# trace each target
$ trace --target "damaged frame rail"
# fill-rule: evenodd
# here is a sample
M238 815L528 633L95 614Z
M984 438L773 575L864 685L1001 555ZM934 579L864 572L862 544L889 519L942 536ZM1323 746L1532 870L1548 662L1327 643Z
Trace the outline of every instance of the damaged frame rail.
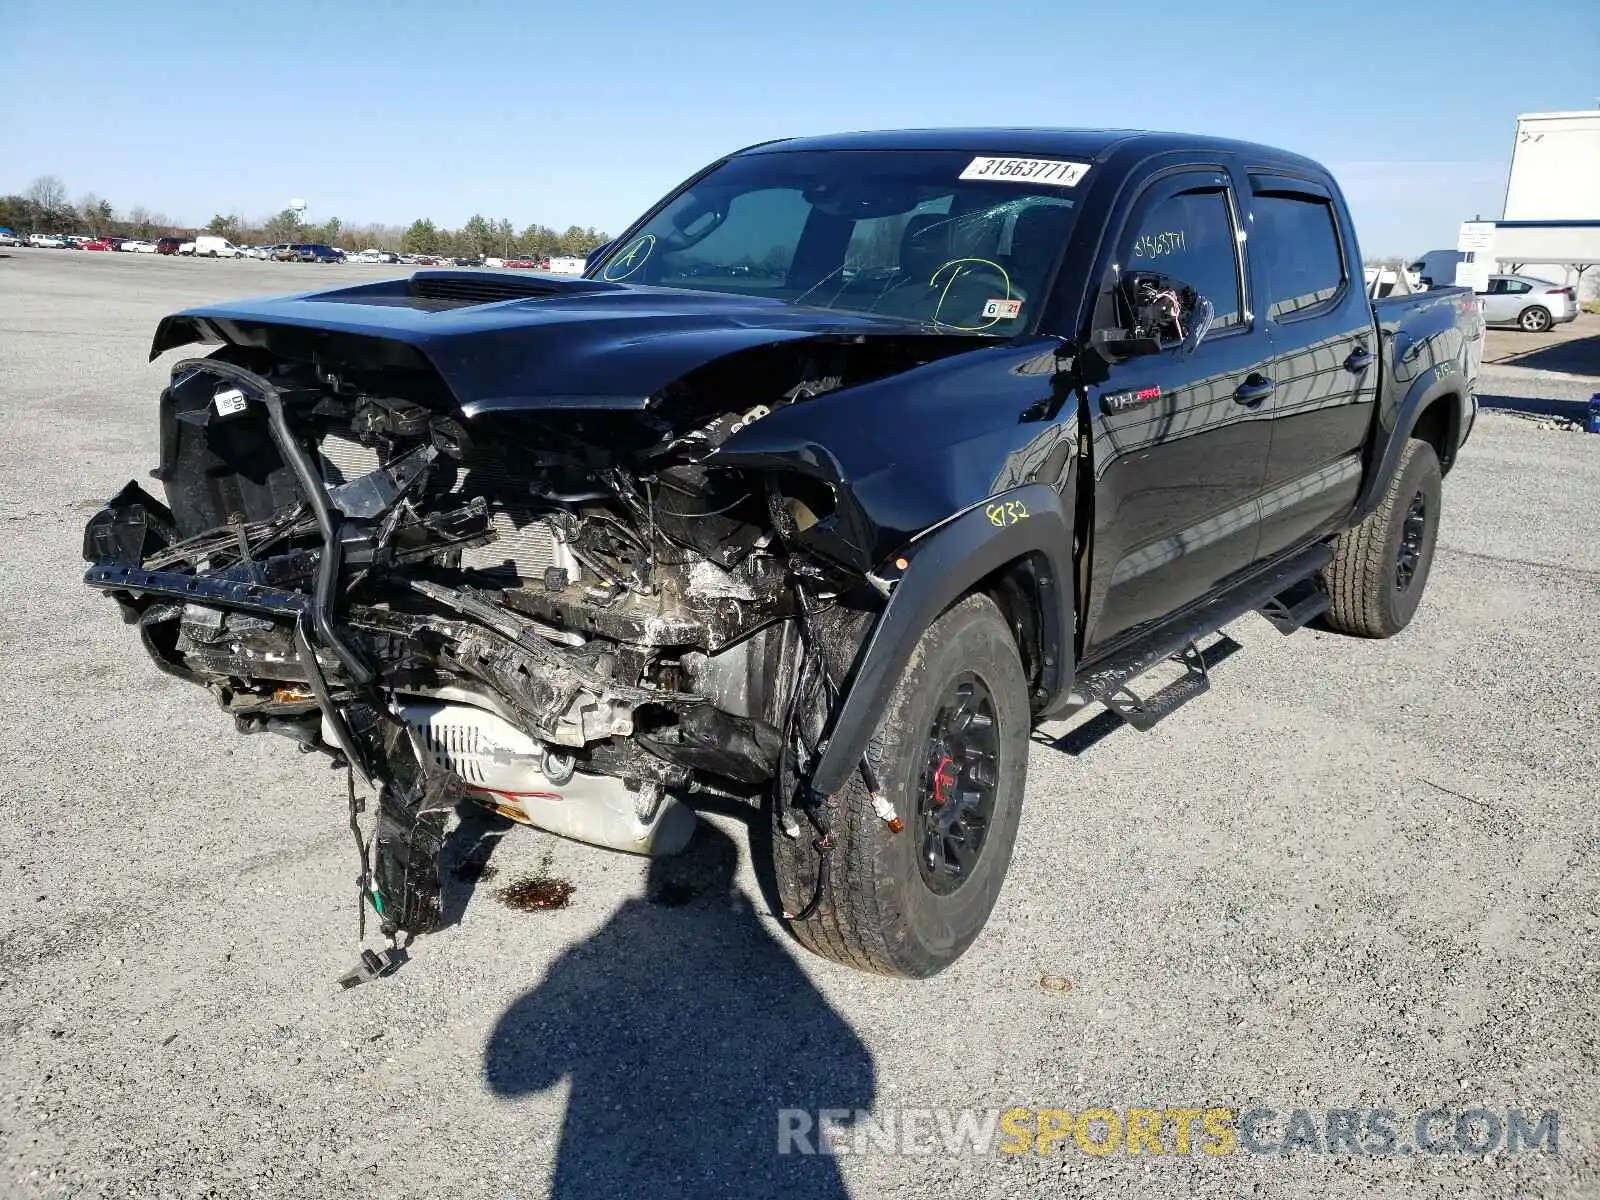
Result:
M440 915L439 857L445 818L460 797L459 780L433 763L410 730L378 720L387 705L376 684L377 673L336 627L336 602L345 558L340 512L290 427L279 391L268 379L223 361L211 359L180 362L173 373L189 370L211 374L234 385L235 393L219 395L217 412L252 395L267 409L271 437L310 507L323 543L316 554L310 594L262 582L262 565L251 561L244 533L240 532L243 562L236 568L212 574L143 568L144 551L152 534L164 542L174 534L171 516L160 503L131 482L86 530L85 556L93 561L84 579L91 587L117 594L163 598L292 621L296 658L323 722L350 772L350 816L362 862L359 876L361 929L365 929L365 905L371 902L390 945L380 953L363 948L357 965L339 980L346 988L390 973L406 960L409 939L436 926ZM365 518L387 512L423 472L403 463L345 486ZM355 794L355 775L380 798L375 839L362 841L358 817L365 807ZM319 644L336 659L351 697L339 704L318 656ZM124 616L138 620L138 613L124 604ZM377 852L375 873L370 863L374 840Z

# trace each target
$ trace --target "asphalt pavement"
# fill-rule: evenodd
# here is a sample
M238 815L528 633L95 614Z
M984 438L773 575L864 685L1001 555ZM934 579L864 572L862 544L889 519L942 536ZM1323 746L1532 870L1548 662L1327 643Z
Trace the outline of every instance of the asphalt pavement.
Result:
M1037 735L1017 856L989 929L951 970L919 984L868 977L803 954L767 907L739 815L715 816L687 856L654 864L474 818L452 835L448 926L392 978L346 992L334 980L356 960L355 866L340 775L280 738L236 736L205 693L157 673L109 601L81 585L80 528L107 495L157 462L156 400L167 363L146 361L155 321L172 310L211 299L376 278L396 269L197 261L24 249L0 260L0 838L9 849L0 877L0 1194L25 1197L822 1196L893 1197L1568 1197L1600 1195L1600 812L1595 781L1600 769L1600 440L1549 420L1540 405L1600 392L1600 339L1562 353L1560 370L1493 365L1479 389L1495 397L1445 486L1444 525L1427 597L1413 627L1388 643L1308 631L1286 639L1254 615L1226 630L1240 648L1215 667L1213 692L1143 735L1090 713ZM1273 1110L1230 1154L1190 1151L1090 1153L1071 1136L1025 1152L912 1152L952 1128L958 1112L1061 1109ZM1454 1113L1557 1113L1557 1145L1469 1154L1455 1136ZM1326 1153L1327 1110L1393 1110L1410 1153ZM867 1111L827 1155L778 1154L781 1109ZM499 892L530 877L572 884L566 907L528 910ZM1412 1115L1435 1109L1443 1150L1411 1145ZM1303 1108L1319 1140L1287 1136Z

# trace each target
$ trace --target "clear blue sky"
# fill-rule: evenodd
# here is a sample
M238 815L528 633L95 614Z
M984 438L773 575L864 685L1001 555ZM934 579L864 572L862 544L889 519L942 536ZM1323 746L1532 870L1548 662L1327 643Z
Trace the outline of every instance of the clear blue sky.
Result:
M40 173L62 176L73 199L92 190L123 211L138 203L194 225L221 211L259 217L304 196L309 219L406 223L422 215L454 227L471 214L618 230L657 196L721 152L780 135L905 126L1037 124L1163 128L1245 137L1304 152L1333 166L1350 198L1367 253L1409 253L1452 244L1460 219L1499 215L1517 113L1594 107L1600 100L1600 0L1340 0L1169 0L1161 4L1072 0L719 2L692 0L538 3L533 0L281 0L243 5L185 0L0 0L0 192L20 191Z

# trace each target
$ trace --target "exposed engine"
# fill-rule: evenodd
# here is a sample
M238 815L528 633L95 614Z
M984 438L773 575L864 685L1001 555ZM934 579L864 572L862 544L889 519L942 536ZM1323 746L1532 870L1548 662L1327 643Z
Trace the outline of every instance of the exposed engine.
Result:
M687 376L643 405L464 417L436 375L379 353L334 364L316 354L290 360L240 345L178 364L162 401L161 503L131 483L87 529L88 583L114 593L162 669L210 688L242 732L275 732L344 761L380 791L375 900L387 929L426 930L438 916L437 851L445 814L463 794L556 832L635 852L670 853L686 843L694 820L682 801L696 791L754 799L796 777L826 728L829 680L824 645L847 657L869 620L873 594L845 559L831 489L812 475L720 468L714 453L729 437L778 409L967 347L964 339L815 340L730 356Z

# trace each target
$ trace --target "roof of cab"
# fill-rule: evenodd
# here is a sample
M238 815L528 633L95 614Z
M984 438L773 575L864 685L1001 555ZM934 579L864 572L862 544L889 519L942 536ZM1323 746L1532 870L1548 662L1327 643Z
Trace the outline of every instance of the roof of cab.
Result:
M1296 161L1311 166L1319 166L1303 156L1254 143L1196 135L1126 129L980 127L869 131L783 139L761 143L737 152L740 156L803 151L888 150L948 150L980 153L1061 155L1082 160L1102 161L1120 147L1135 143L1148 154L1181 149L1206 150L1243 156L1261 161Z

